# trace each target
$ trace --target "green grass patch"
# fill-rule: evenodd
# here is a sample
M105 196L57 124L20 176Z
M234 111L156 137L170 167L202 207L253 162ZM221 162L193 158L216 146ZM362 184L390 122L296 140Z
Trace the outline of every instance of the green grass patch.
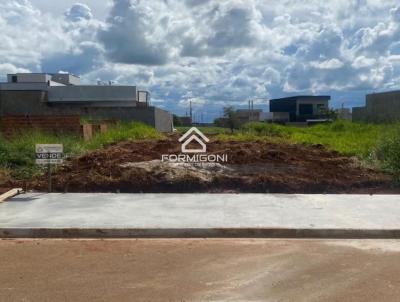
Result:
M219 139L226 140L250 141L259 140L265 140L273 142L277 142L315 144L321 144L346 156L356 156L369 166L373 166L387 171L393 174L399 183L400 181L400 124L378 124L356 123L345 121L338 121L328 124L321 124L309 127L301 127L287 126L263 123L250 123L242 127L242 129L233 135L223 134L218 135Z
M100 133L94 136L92 140L86 144L86 148L90 150L103 148L105 146L114 143L122 141L130 140L153 139L161 139L165 137L153 128L145 124L137 122L133 122L131 123L120 123L113 127L109 128L107 132L102 134Z
M381 125L373 124L355 123L343 121L338 121L333 123L316 125L311 127L291 129L290 139L295 142L301 143L318 144L322 144L345 155L353 156L357 156L361 158L366 158L370 157L381 136L394 125Z
M374 154L377 160L381 162L383 167L390 172L396 177L397 182L400 182L400 125L392 128L385 133L378 142L376 146Z
M283 126L278 124L264 123L258 122L252 122L245 124L241 129L241 134L247 134L259 136L273 137L288 138L290 137L291 129L288 127Z
M64 153L68 156L74 156L82 154L90 150L99 149L107 145L125 140L154 139L160 139L164 137L153 128L147 125L140 123L134 122L132 123L120 123L112 127L105 133L96 134L92 140L88 142L84 142L80 136L70 135L64 134L60 135L56 135L40 131L27 131L23 133L6 138L0 136L0 169L5 169L11 172L11 176L21 179L29 178L35 175L43 173L46 168L35 164L35 144L63 144L64 148Z
M284 125L255 122L244 125L238 132L233 135L219 135L218 137L225 140L230 139L243 141L248 140L248 141L261 139L280 142L284 141L291 143L322 144L345 155L351 156L355 155L361 158L368 158L374 150L380 138L385 133L394 127L394 125L380 125L374 124L354 123L346 121L337 121L329 124L322 124L306 127L284 126Z
M218 134L218 139L226 141L232 140L237 141L257 141L282 142L288 142L289 135L287 127L281 125L264 123L256 122L252 122L245 125L240 129L233 134L229 132L223 133Z
M209 126L196 126L196 128L200 130L203 134L208 135L228 134L232 133L231 132L230 129L226 128ZM175 127L175 128L179 134L183 134L188 131L191 127ZM236 130L235 129L235 133L237 133L240 131Z
M236 133L232 135L226 134L219 134L218 138L225 140L249 141L264 140L280 143L284 142L289 143L321 144L344 155L351 156L357 156L370 166L374 166L392 173L400 183L400 124L380 124L354 123L347 121L337 121L329 124L321 124L308 127L285 126L281 125L262 123L250 123L245 125Z
M80 137L71 135L55 135L38 131L28 131L17 135L15 135L9 138L0 137L0 167L11 170L12 176L19 178L28 178L36 174L40 174L44 168L35 164L35 144L53 144L62 143L64 146L64 153L73 155L82 153L85 149L82 139Z
M233 134L219 134L216 138L222 141L238 141L242 142L257 141L261 141L275 143L292 143L287 139L282 137L270 136L261 136L253 133L249 133L240 132Z

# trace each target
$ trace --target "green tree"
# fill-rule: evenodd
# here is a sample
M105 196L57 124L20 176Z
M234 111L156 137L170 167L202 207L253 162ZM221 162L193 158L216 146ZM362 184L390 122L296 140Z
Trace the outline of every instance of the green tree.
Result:
M239 126L239 121L237 117L237 115L233 107L234 106L228 106L223 109L224 114L224 118L225 118L227 122L227 126L230 128L231 132L232 133L233 133L235 128L236 130Z
M337 111L333 110L335 109L329 108L325 108L321 110L321 115L325 116L325 118L330 119L334 121L338 119L338 115Z

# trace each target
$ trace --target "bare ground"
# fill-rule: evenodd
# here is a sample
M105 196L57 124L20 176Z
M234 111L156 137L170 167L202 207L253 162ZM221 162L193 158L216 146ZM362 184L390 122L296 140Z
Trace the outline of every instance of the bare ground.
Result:
M205 165L201 167L166 163L161 162L161 154L180 153L180 146L176 137L172 136L165 140L158 140L122 142L68 161L53 177L55 190L59 192L124 192L128 193L147 192L233 192L312 193L399 193L400 189L394 187L390 176L369 168L362 167L357 159L343 156L336 152L327 150L321 145L279 144L262 141L250 142L221 141L215 140L208 144L208 152L212 154L228 154L228 163L223 165ZM24 184L18 183L25 188L43 191L47 189L47 179L45 176Z
M0 301L72 301L76 302L103 301L296 301L351 301L399 301L400 287L400 242L394 240L265 240L187 240L0 240Z

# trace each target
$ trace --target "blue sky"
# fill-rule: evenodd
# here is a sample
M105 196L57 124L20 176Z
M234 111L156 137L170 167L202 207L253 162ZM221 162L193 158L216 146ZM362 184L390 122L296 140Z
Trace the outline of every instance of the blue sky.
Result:
M247 99L255 99L256 108L268 109L267 99L299 94L328 94L332 96L332 106L339 108L343 102L346 107L364 105L365 93L398 89L400 81L400 5L395 0L337 0L333 1L309 0L154 0L150 1L128 0L103 1L93 0L70 1L24 0L0 1L0 75L15 72L69 72L79 75L84 83L95 83L99 80L135 85L151 91L154 104L179 114L185 114L190 100L197 114L210 121L219 114L224 106L246 107Z

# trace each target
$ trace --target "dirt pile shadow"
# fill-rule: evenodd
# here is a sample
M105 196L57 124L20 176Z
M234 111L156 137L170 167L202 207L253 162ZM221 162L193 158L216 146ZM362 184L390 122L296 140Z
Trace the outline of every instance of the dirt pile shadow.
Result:
M197 166L182 164L165 163L160 160L163 154L180 153L180 146L175 136L166 140L150 141L122 142L68 161L53 175L53 189L59 192L162 192L239 192L302 193L385 193L393 191L391 177L380 172L361 167L356 159L346 157L326 149L320 145L310 146L295 144L277 144L260 141L254 142L244 142L212 140L208 145L208 154L228 154L228 163L223 165L207 165ZM28 183L26 188L43 191L47 190L47 178L43 176Z

